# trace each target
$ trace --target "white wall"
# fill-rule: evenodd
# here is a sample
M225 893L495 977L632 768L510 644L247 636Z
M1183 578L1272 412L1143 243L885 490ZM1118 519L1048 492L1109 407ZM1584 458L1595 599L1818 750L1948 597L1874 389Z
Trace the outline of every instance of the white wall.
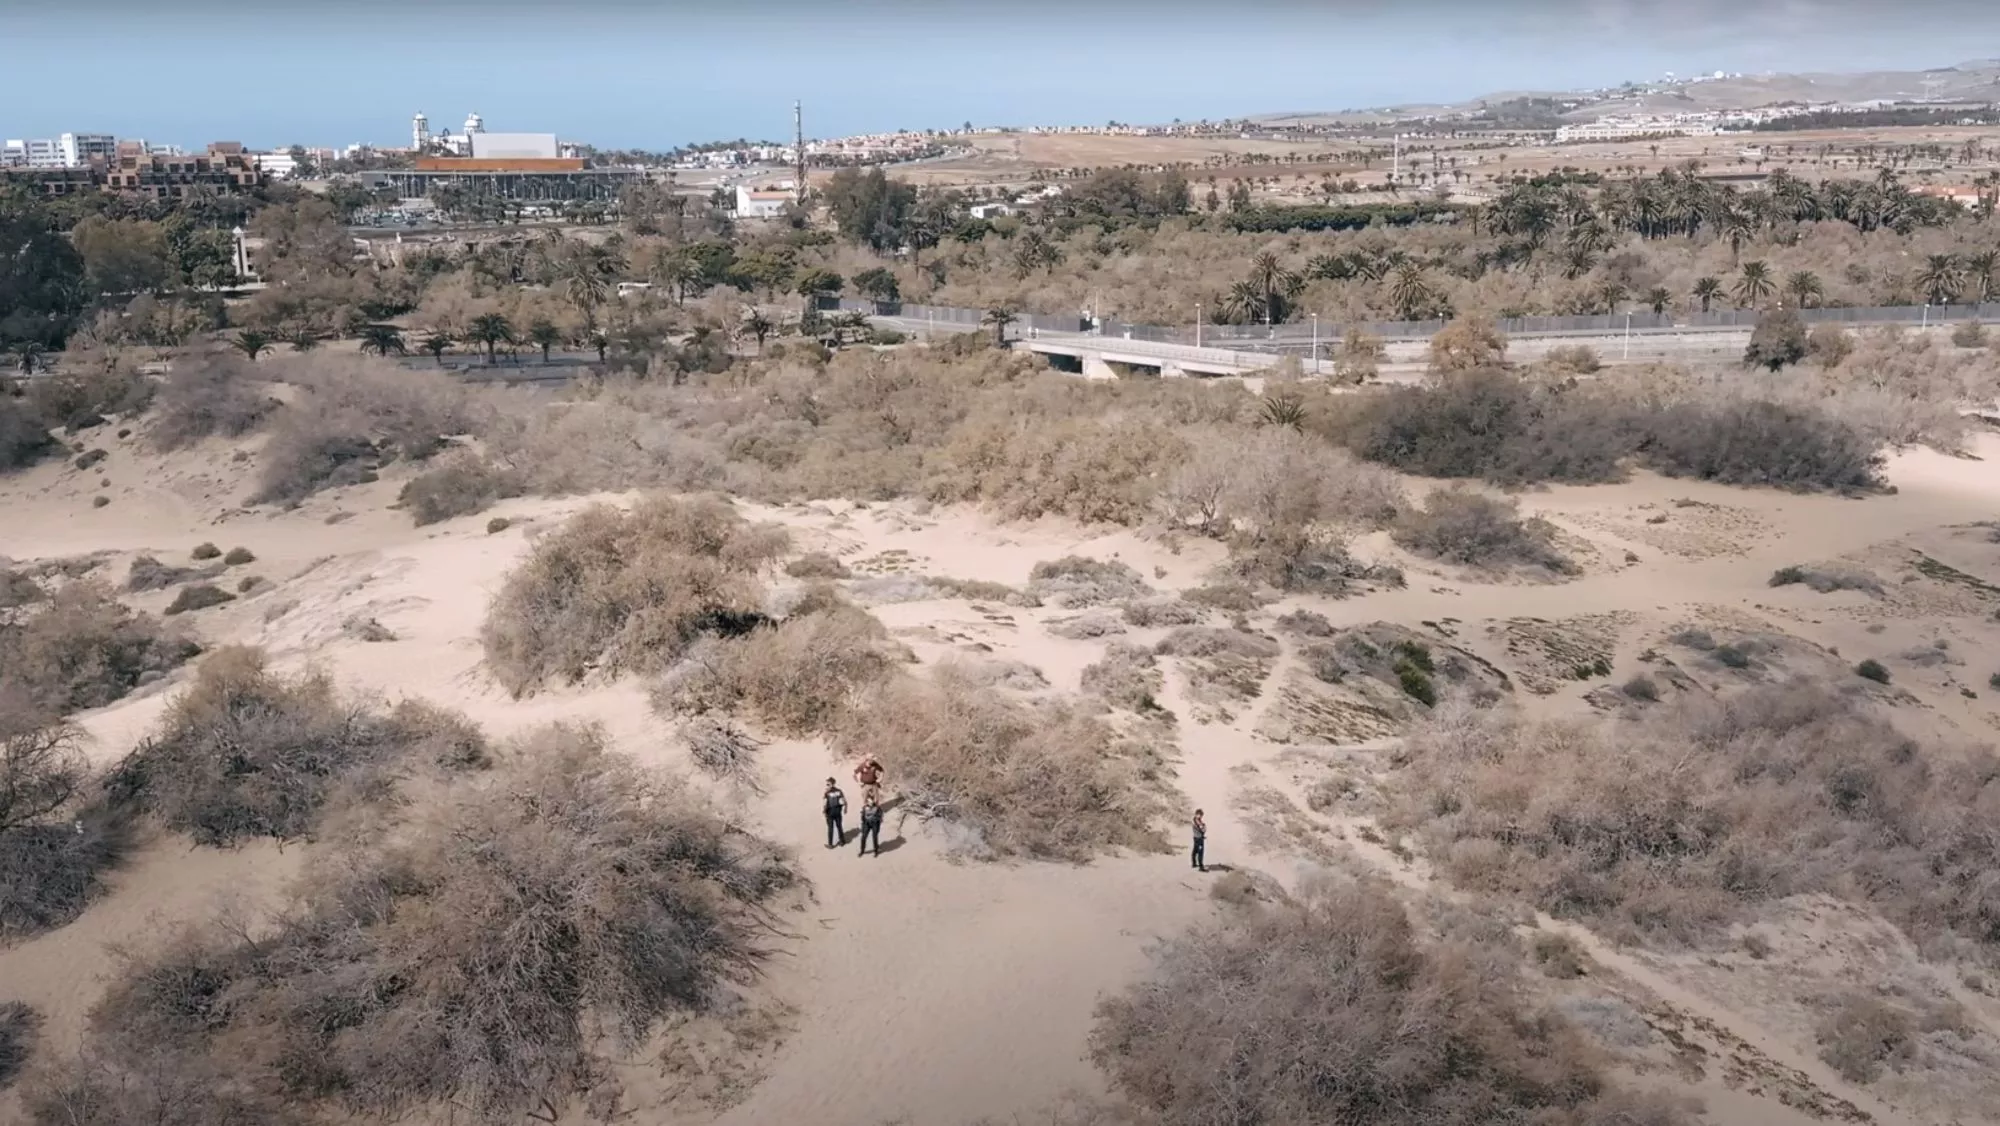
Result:
M553 159L559 156L556 134L522 133L499 133L481 132L471 134L471 156L480 159L532 158Z

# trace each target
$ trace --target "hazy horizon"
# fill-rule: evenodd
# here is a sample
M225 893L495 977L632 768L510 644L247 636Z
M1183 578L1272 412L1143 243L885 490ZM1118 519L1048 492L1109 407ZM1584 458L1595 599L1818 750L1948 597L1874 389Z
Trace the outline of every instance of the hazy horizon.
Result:
M347 1L306 12L278 12L236 0L206 0L168 12L124 0L79 0L58 10L0 10L0 39L14 48L0 88L0 135L26 138L83 130L193 146L224 138L257 146L406 144L413 112L455 132L468 112L480 112L489 129L548 132L601 147L663 148L723 138L779 139L790 135L792 100L805 101L809 136L976 125L1140 123L1457 101L1510 89L1564 90L1654 79L1665 73L1928 69L2000 55L2000 33L1977 0L1923 0L1888 11L1850 0L1688 1L1666 22L1639 0L1545 0L1496 8L1455 2L1316 4L1260 0L1227 8L1133 3L976 5L869 0L836 8L781 4L732 13L638 0L585 0L559 9L500 3ZM183 81L162 72L162 60L194 64Z

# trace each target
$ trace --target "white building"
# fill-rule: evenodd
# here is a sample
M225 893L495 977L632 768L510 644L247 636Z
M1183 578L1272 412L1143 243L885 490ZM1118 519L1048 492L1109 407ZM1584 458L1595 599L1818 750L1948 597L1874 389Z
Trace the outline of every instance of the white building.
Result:
M0 166L36 168L57 168L65 166L64 148L61 139L9 139L0 144Z
M483 118L476 113L470 113L466 119L463 128L463 132L468 135L484 132Z
M1715 134L1713 123L1672 118L1607 118L1596 122L1564 126L1557 129L1554 138L1557 143L1619 140L1653 136L1706 136Z
M426 151L431 136L427 118L421 111L414 115L412 123L412 147L415 152L420 155Z
M794 192L788 188L753 188L739 184L736 188L736 200L735 213L737 218L775 218L782 217L787 206L794 202Z
M62 164L67 167L79 167L95 160L115 160L117 156L117 141L114 136L106 134L63 133L58 141Z
M555 133L493 133L468 129L472 157L479 159L553 159L559 157L559 146Z
M1005 202L989 202L972 205L967 211L974 219L989 219L999 216L1014 214L1015 208L1012 204Z
M268 176L279 179L291 179L297 172L297 160L288 152L275 152L256 154L251 158L256 167Z

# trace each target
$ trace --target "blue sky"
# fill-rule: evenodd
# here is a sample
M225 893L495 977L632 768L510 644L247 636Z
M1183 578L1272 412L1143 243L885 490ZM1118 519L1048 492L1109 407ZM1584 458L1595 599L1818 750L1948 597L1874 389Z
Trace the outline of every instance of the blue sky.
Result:
M255 145L407 143L409 116L422 109L437 129L477 110L492 130L546 131L599 145L662 148L700 139L788 136L792 98L805 100L809 135L960 124L1137 122L1460 99L1506 89L1561 89L1701 70L1835 70L1942 66L2000 54L2000 25L1982 0L1528 0L1216 0L1144 4L1126 1L823 0L819 3L713 0L701 5L640 0L487 0L331 0L297 12L266 1L0 0L0 33L8 65L0 71L0 135L18 137L93 130L191 145L229 138Z

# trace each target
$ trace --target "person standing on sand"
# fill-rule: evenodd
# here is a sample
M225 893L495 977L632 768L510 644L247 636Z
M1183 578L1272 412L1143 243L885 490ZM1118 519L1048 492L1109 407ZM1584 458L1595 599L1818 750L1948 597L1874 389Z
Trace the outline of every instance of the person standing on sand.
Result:
M862 787L865 803L878 802L880 797L880 781L883 771L883 767L874 755L870 754L865 756L854 772L855 781Z
M1199 871L1205 872L1205 842L1206 830L1204 812L1198 808L1194 814L1192 825L1192 843L1191 866Z
M880 835L883 817L883 810L872 794L866 798L860 813L861 822L859 855L868 855L871 833L874 841L874 853L879 858L881 847Z
M844 843L844 814L847 804L847 800L834 779L830 777L826 781L826 788L823 798L823 807L826 820L828 837L828 848L836 848Z

